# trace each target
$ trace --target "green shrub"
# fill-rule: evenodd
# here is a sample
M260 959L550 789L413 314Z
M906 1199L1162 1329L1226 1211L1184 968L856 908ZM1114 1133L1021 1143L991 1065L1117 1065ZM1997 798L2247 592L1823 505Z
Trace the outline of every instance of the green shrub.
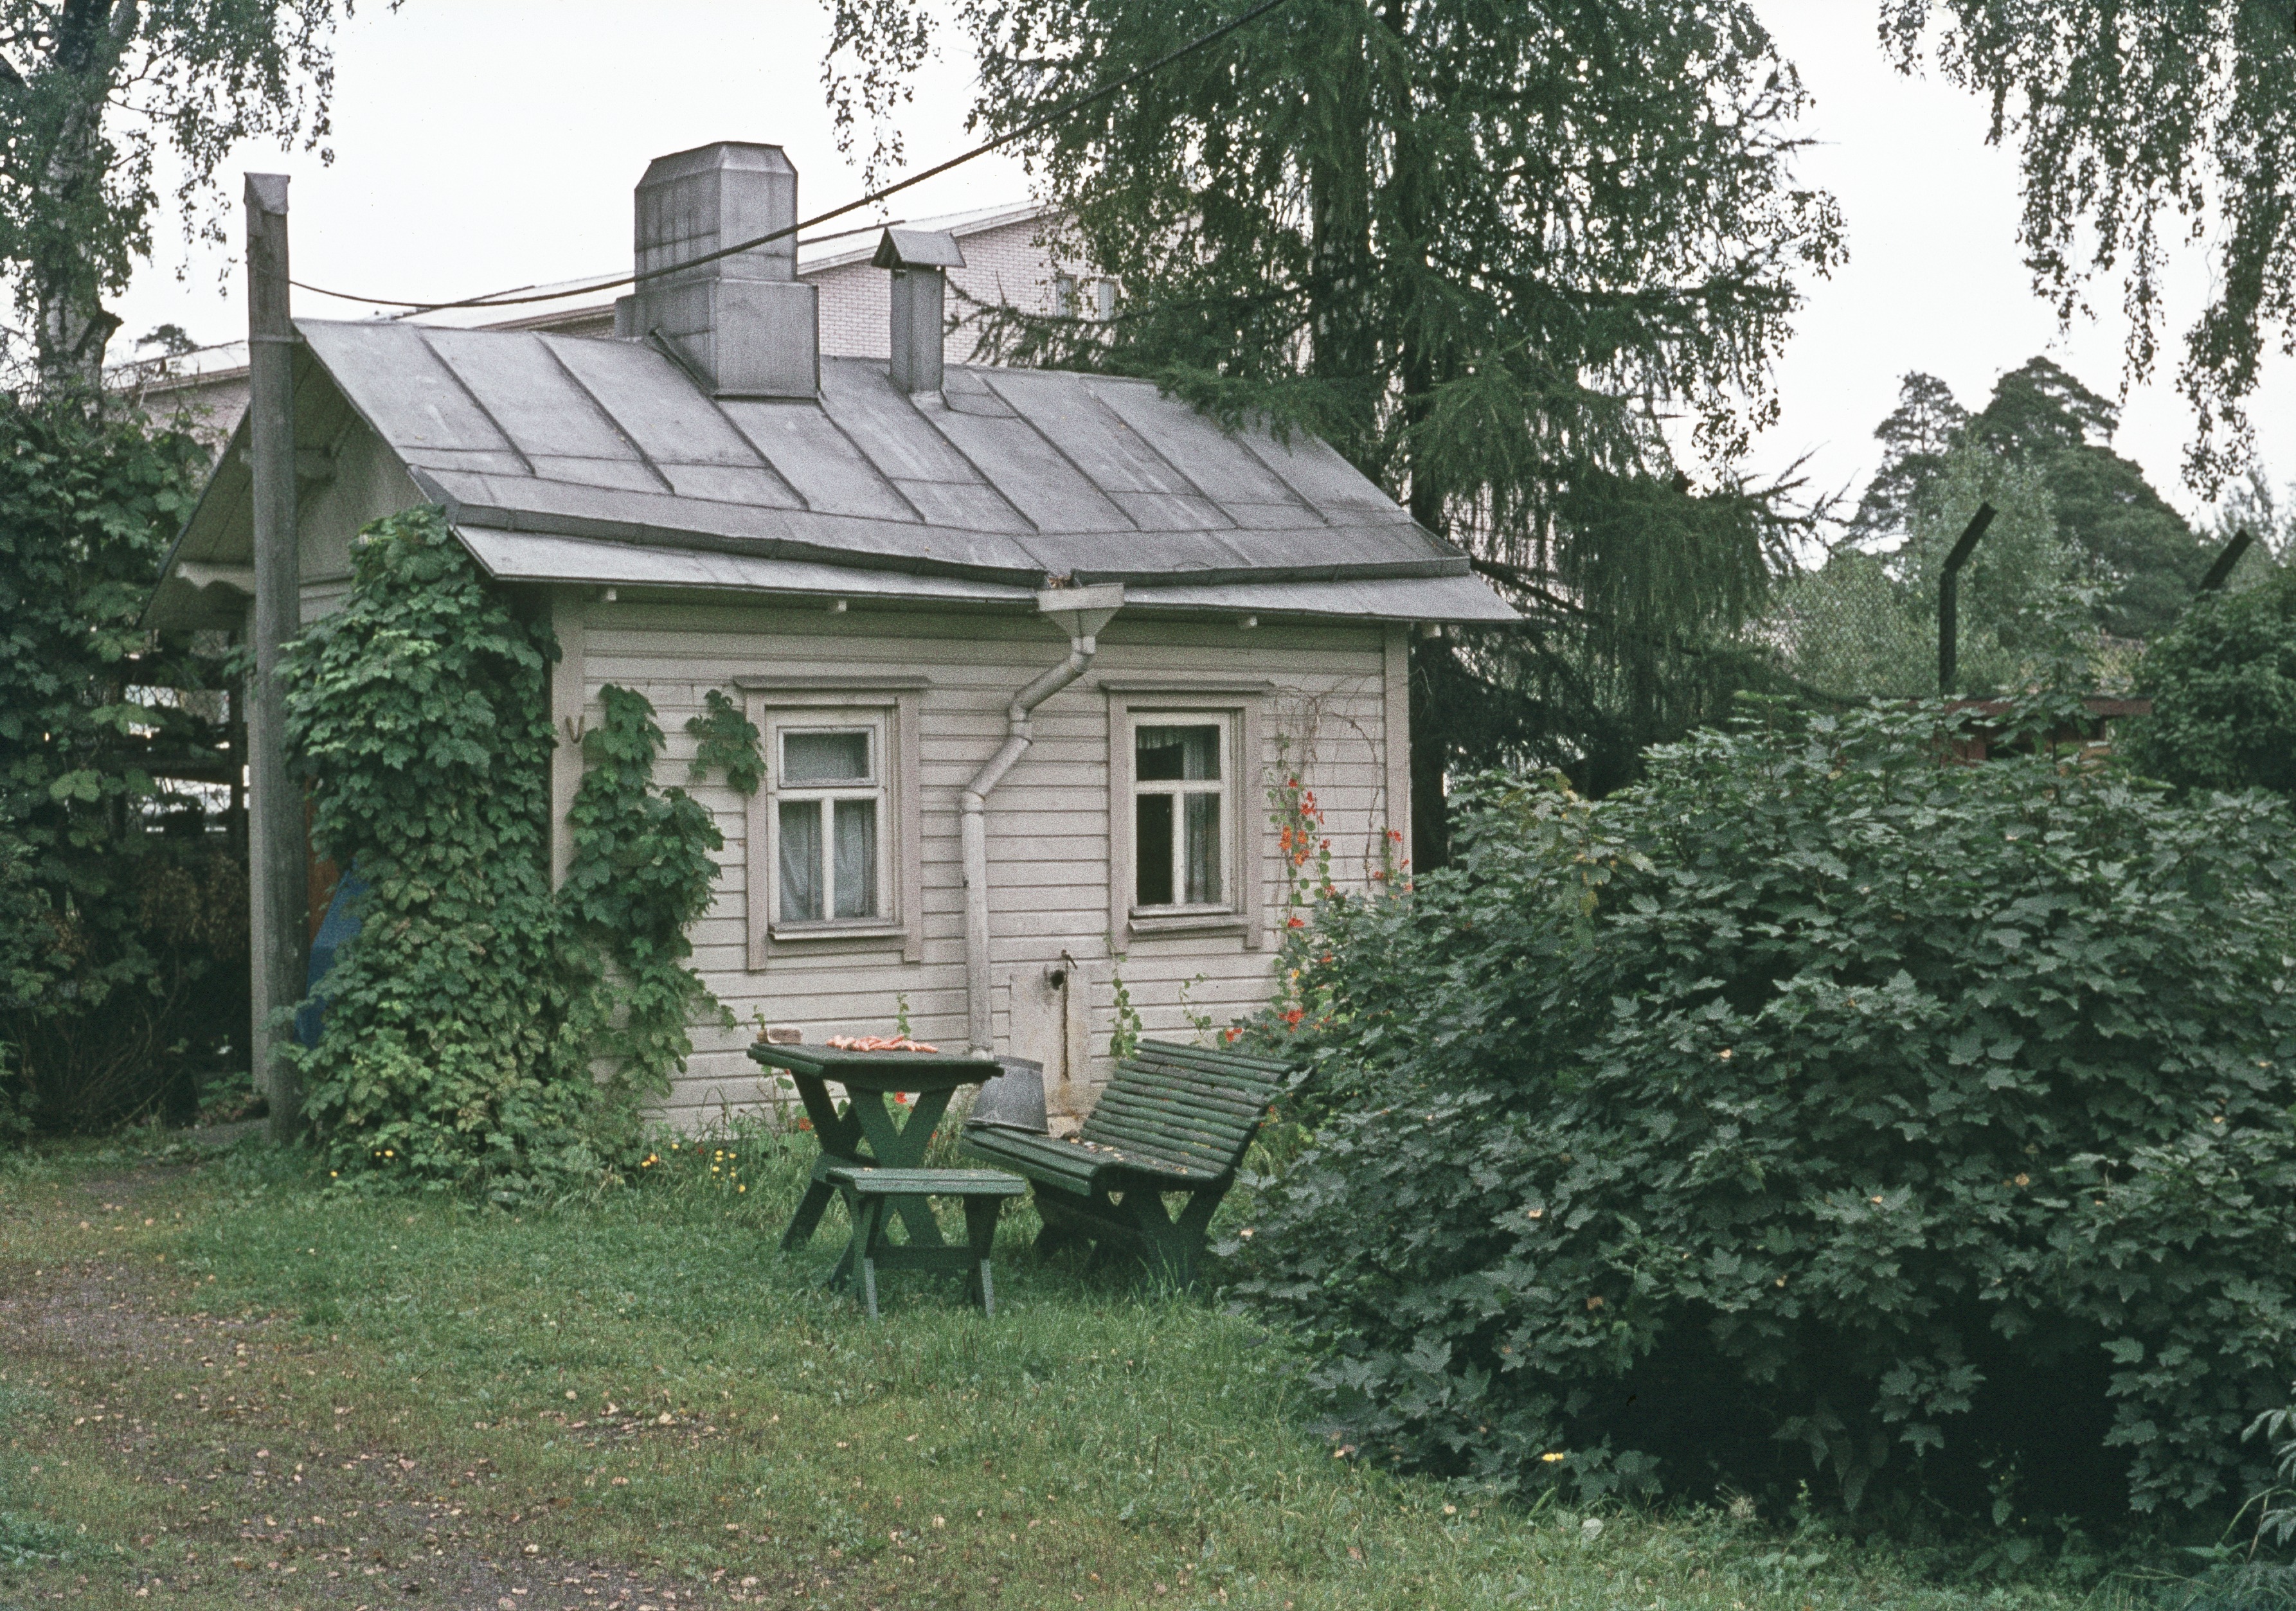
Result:
M95 1130L158 1111L188 1119L200 1078L248 1036L243 874L192 793L163 774L215 769L224 733L219 691L232 675L221 642L146 633L139 620L160 561L205 478L209 456L195 439L117 404L0 397L0 1140L32 1122L50 1130ZM211 691L196 700L175 698L176 690Z
M1266 1201L1245 1255L1240 1296L1311 1340L1313 1386L1362 1457L1523 1489L1554 1480L1706 1495L1718 1483L1784 1493L1811 1479L1849 1508L1884 1492L2007 1517L2212 1507L2254 1478L2241 1431L2278 1396L2296 1332L2296 1133L2287 1069L2296 1054L2296 875L2288 809L2258 794L2176 805L2156 786L2026 757L1968 766L1942 761L1940 712L1873 709L1837 717L1769 716L1654 752L1648 782L1595 805L1543 782L1487 782L1469 803L1461 865L1420 879L1414 899L1331 902L1300 963L1299 1035L1323 1081L1312 1142Z
M563 895L552 892L548 862L549 762L547 666L558 652L546 624L521 618L484 580L435 509L420 509L376 522L354 546L355 582L341 609L313 624L285 660L292 766L311 788L315 838L324 853L364 879L359 928L322 983L326 1027L315 1047L289 1050L304 1080L304 1103L338 1181L481 1189L502 1201L592 1184L631 1163L641 1139L637 1113L690 1052L686 1020L711 999L689 968L684 928L707 906L720 835L706 812L677 789L656 796L650 780L663 738L643 696L611 685L603 691L604 722L583 739L587 771L570 815L573 860Z
M2259 787L2296 797L2296 565L2281 565L2254 586L2196 598L2173 628L2149 650L2140 666L2139 683L2155 701L2152 716L2132 724L2123 751L2138 769L2183 788L2225 789Z

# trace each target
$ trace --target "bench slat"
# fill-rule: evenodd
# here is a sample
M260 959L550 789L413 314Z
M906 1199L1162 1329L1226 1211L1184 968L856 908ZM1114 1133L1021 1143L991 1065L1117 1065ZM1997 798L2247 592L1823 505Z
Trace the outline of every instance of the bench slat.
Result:
M865 1196L1019 1196L1027 1190L1027 1182L1018 1176L990 1170L940 1170L838 1167L826 1172L830 1182Z
M1148 1063L1163 1062L1187 1065L1229 1077L1253 1077L1282 1085L1289 1079L1292 1070L1283 1061L1232 1050L1208 1048L1151 1039L1140 1042L1133 1060Z
M1111 1089L1129 1093L1170 1098L1248 1123L1261 1117L1273 1098L1251 1091L1214 1086L1208 1082L1185 1081L1158 1075L1111 1083Z
M1101 1121L1084 1135L1086 1140L1122 1149L1128 1148L1211 1167L1223 1167L1248 1144L1250 1130L1210 1129L1167 1110L1138 1108L1128 1102L1103 1119L1097 1109L1095 1116Z
M1119 1105L1111 1111L1171 1115L1176 1122L1185 1123L1206 1133L1226 1136L1249 1133L1265 1118L1265 1105L1222 1105L1185 1092L1140 1087L1111 1085L1094 1110L1095 1117L1110 1101Z

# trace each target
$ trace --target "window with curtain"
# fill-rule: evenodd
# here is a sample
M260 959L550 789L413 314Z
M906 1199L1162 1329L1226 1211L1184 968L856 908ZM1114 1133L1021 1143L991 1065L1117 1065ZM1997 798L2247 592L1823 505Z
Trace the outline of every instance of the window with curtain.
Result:
M882 921L887 915L882 897L886 796L883 724L873 721L857 725L822 726L775 724L769 816L774 834L775 921L781 926Z
M1140 718L1134 726L1134 905L1139 909L1200 910L1223 907L1228 900L1229 722L1226 717Z

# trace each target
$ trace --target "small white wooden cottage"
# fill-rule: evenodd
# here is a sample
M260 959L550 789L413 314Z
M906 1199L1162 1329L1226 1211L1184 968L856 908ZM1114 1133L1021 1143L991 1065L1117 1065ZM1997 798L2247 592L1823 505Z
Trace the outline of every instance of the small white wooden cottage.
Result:
M1078 1112L1106 1073L1119 978L1149 1034L1189 1037L1192 1016L1225 1021L1267 1001L1284 881L1268 791L1283 776L1314 790L1339 881L1366 885L1393 830L1408 841L1407 641L1426 624L1513 618L1464 560L1319 441L1225 430L1146 382L943 363L943 271L959 259L949 236L888 230L877 258L891 276L891 360L821 358L814 288L795 279L792 238L697 265L690 261L796 221L796 173L777 147L726 143L654 161L636 190L636 256L641 279L610 339L384 323L299 322L295 392L302 615L314 619L342 595L353 536L378 516L433 502L488 576L546 609L564 651L551 698L564 740L553 785L560 821L579 778L578 735L603 683L648 695L671 742L660 778L682 781L693 744L683 725L713 688L737 697L767 738L767 784L747 800L715 780L696 789L725 830L718 900L693 933L699 969L738 1017L801 1025L808 1037L889 1029L902 999L920 1037L1040 1059L1054 1111ZM174 550L148 619L155 626L240 626L250 591L250 487L242 427ZM691 1120L760 1095L740 1035L706 1029L666 1116Z

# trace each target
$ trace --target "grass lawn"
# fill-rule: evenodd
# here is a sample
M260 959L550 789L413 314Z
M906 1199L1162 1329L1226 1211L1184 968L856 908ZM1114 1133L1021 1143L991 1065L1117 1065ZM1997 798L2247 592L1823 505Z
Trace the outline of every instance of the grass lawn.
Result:
M1726 1611L2133 1604L2124 1592L1934 1584L1891 1553L1713 1512L1650 1517L1498 1506L1341 1460L1304 1423L1281 1344L1211 1306L1029 1261L1033 1213L1011 1210L998 1244L1000 1314L988 1321L960 1304L954 1281L892 1274L882 1325L814 1284L844 1240L840 1213L802 1255L775 1251L809 1141L754 1134L717 1161L682 1149L637 1190L542 1214L429 1200L327 1201L300 1159L250 1144L215 1157L116 1145L0 1159L0 1606L657 1607L709 1606L1321 1607L1706 1607Z

